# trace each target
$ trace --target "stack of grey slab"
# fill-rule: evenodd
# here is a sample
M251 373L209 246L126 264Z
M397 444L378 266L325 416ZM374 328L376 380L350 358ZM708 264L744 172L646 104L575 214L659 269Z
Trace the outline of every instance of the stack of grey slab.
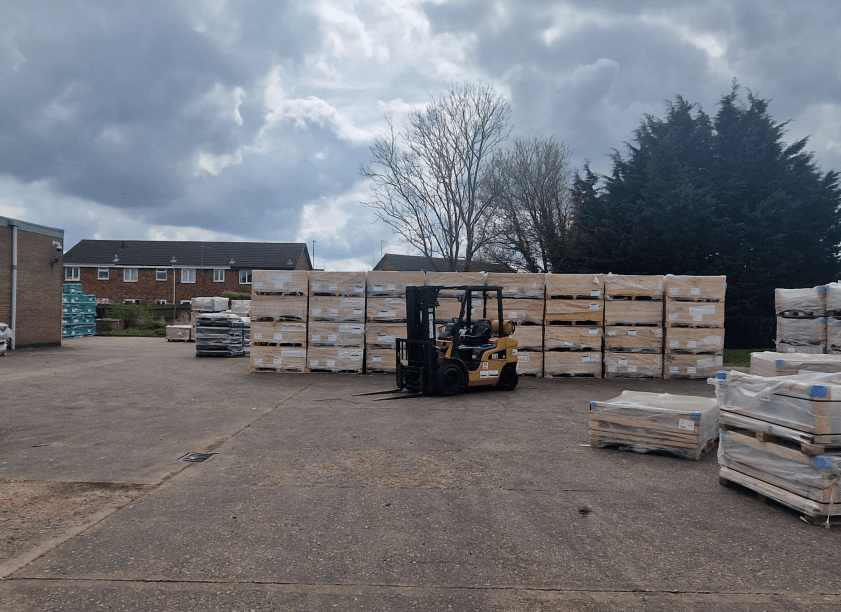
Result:
M246 322L243 318L231 313L218 313L205 312L197 314L195 324L196 357L236 357L245 355L244 346L244 330L246 326Z
M775 290L775 304L777 319L777 352L785 353L821 354L826 352L827 342L827 302L826 285L817 287L796 289L783 289L779 288Z

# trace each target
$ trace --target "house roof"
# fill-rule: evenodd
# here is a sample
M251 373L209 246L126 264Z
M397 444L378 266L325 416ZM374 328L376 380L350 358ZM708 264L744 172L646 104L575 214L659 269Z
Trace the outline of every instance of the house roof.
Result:
M307 270L311 266L306 243L269 243L247 242L98 240L83 239L64 254L64 264L78 266L108 266L169 267L174 265L178 267L250 269L295 269L303 254L307 262Z
M438 272L449 271L449 262L443 258L394 254L386 253L373 269L378 270L417 271L431 271ZM481 271L490 272L513 272L513 269L503 264L498 264L477 260L472 260L468 270L464 270L464 261L458 261L458 271L464 271L477 272Z

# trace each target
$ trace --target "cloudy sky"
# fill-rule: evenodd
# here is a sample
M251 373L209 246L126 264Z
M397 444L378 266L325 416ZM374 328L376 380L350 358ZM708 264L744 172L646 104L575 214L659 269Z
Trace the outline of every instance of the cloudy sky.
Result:
M662 118L668 101L680 94L712 115L735 77L743 88L771 101L770 112L779 121L791 120L787 140L810 136L810 146L823 170L841 170L841 54L838 47L841 6L836 0L639 0L228 0L9 0L0 10L0 215L65 229L66 249L82 239L237 240L315 242L315 265L329 269L367 269L385 252L412 252L361 203L370 196L358 167L371 161L369 147L391 117L398 125L408 109L421 107L456 83L488 83L510 101L514 136L552 135L573 150L575 169L588 159L596 171L608 171L611 148L622 148L646 112Z

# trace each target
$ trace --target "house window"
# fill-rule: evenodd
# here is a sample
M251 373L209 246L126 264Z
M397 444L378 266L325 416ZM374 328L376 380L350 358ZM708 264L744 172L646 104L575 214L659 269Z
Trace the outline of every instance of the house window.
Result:
M225 278L225 270L223 269L214 269L214 276L213 278L214 282L224 282Z
M181 268L181 283L196 283L196 270L193 268Z
M107 268L98 268L98 277L97 275L98 280L109 280L109 269Z
M140 299L124 299L121 301L125 304L140 304Z
M185 306L191 306L191 300L181 300L180 303L180 305Z
M123 271L124 282L137 282L138 278L138 268L124 268ZM125 302L128 303L134 303L132 302Z
M65 268L65 281L78 281L80 278L80 267L74 267L70 266Z
M166 305L167 303L168 302L164 299L156 299L155 302L156 305Z
M165 269L156 269L155 276L155 280L158 281L166 281L167 279L167 270Z
M241 269L239 272L239 284L252 284L252 271L250 270Z

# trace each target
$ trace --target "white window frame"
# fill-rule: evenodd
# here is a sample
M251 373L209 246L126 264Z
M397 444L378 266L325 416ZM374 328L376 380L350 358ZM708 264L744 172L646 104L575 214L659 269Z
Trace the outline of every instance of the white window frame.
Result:
M123 282L138 282L138 268L132 268L128 267L123 269ZM132 302L126 302L129 303L134 303Z
M181 268L181 284L195 284L196 280L196 268Z
M140 299L123 298L122 303L125 304L140 304Z
M155 302L156 305L166 305L167 303L168 302L164 299L156 299Z
M109 280L109 275L110 271L109 268L103 268L99 267L97 273L97 280Z
M80 267L76 266L66 266L65 269L65 281L80 281Z
M166 268L157 268L155 271L155 280L158 281L166 281L167 279L168 273Z
M185 306L191 306L192 302L191 300L182 300L184 299L180 300L180 305Z
M239 284L244 285L248 285L252 284L252 270L248 269L239 269Z
M225 270L223 269L214 269L213 274L213 281L216 282L224 282L225 280Z

